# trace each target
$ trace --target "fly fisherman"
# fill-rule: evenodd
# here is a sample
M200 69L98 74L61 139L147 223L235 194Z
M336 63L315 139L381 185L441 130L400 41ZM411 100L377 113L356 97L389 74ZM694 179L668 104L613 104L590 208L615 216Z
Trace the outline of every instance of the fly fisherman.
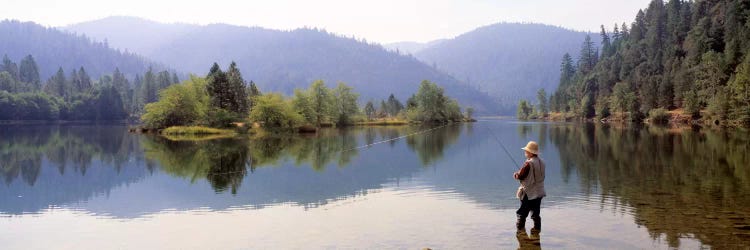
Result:
M544 187L545 171L545 163L538 157L539 153L538 144L531 140L523 149L525 154L526 160L522 168L518 171L514 173L513 177L520 181L520 187L518 188L517 195L521 202L521 206L517 211L517 220L516 225L518 230L524 230L526 218L531 211L531 217L534 223L531 234L540 232L541 228L540 206L542 198L546 196Z

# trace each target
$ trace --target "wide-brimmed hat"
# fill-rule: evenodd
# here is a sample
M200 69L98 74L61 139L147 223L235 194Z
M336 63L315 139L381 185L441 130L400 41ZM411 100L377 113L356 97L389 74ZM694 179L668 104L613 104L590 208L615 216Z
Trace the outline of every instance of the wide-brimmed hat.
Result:
M538 144L534 141L529 141L525 147L521 149L536 155L540 154L539 153L539 149Z

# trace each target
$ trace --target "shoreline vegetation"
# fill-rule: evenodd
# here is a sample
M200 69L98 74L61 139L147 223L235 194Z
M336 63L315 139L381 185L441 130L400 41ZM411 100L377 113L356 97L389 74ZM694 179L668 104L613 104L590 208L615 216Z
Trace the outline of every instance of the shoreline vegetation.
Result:
M152 66L142 75L137 73L131 82L119 68L115 67L111 74L103 75L99 79L92 78L84 67L73 69L68 73L60 66L55 74L45 81L40 78L40 68L32 55L28 55L22 59L19 64L4 55L0 64L0 112L0 123L9 124L58 123L62 124L84 122L134 122L142 112L144 104L156 101L158 90L180 82L175 72L164 71L156 72ZM96 73L101 69L95 69Z
M561 61L559 86L553 94L547 95L543 89L539 91L535 105L525 100L520 101L517 114L518 119L584 120L589 121L701 125L739 127L750 127L750 22L747 16L747 4L737 0L717 1L672 1L652 0L646 9L639 11L631 24L616 24L610 31L601 26L600 43L596 46L590 36L586 36L576 62L571 54L565 54Z
M236 65L233 61L226 72L221 70L218 64L214 63L206 77L191 76L183 82L171 85L159 91L157 101L146 104L141 119L143 125L129 130L138 133L152 133L173 137L232 136L247 134L258 136L272 134L316 133L319 128L330 127L365 126L396 126L431 123L473 122L473 108L467 107L463 112L457 101L447 96L443 88L427 80L421 82L418 90L404 104L392 94L387 99L376 102L369 100L364 107L360 107L359 95L353 88L342 82L338 83L335 88L330 88L321 80L313 81L307 89L295 89L293 96L285 96L279 93L261 93L253 81L246 83Z
M615 113L606 118L591 118L585 119L578 117L573 114L567 113L553 112L542 118L534 117L529 118L526 120L537 120L557 122L581 121L588 122L612 123L627 124L637 124L637 123L676 127L685 126L714 126L737 127L744 127L748 126L735 121L727 121L706 119L703 117L694 117L682 110L659 110L661 111L653 112L655 114L644 119L639 122L635 122L628 119L629 114L623 113ZM703 111L700 113L705 113L708 111Z

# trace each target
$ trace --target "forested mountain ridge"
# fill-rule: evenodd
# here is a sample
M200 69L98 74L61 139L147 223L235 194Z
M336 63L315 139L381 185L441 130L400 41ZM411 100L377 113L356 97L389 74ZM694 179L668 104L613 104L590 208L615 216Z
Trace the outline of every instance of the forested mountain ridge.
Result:
M74 24L60 28L95 38L102 41L107 40L110 46L123 50L134 52L147 57L166 44L181 36L198 29L200 26L191 24L175 23L167 24L154 22L136 17L120 16L110 16L102 19ZM112 32L115 31L126 31L128 32Z
M316 80L322 80L330 86L343 81L363 95L360 100L380 100L393 94L402 101L407 99L411 93L415 93L422 80L428 80L443 86L448 94L455 97L463 107L473 106L478 113L493 114L497 113L498 108L496 100L474 88L466 86L452 77L425 64L413 57L387 50L380 45L332 34L322 30L305 28L288 31L273 30L256 27L245 27L221 24L201 26L168 42L164 42L161 47L146 55L150 58L174 67L182 72L190 72L202 75L206 73L205 62L217 62L222 65L236 62L246 79L255 82L263 92L277 91L290 95L295 88L304 88L310 83ZM114 43L112 36L104 34L96 39L106 38ZM98 30L109 30L114 33L123 31L102 27ZM161 39L158 37L146 37L142 39ZM76 30L73 25L68 30Z
M164 67L129 52L123 52L110 48L107 42L95 42L86 37L46 27L30 22L6 21L0 22L0 54L2 58L0 65L0 120L125 120L130 115L138 114L146 103L154 102L158 97L158 91L179 81L176 73L162 70Z
M468 85L478 87L481 91L486 92L495 97L499 97L505 105L511 106L516 104L519 99L534 97L538 89L543 88L550 92L555 89L559 81L558 60L563 54L577 51L586 33L574 31L550 25L521 23L499 23L485 26L433 45L417 52L413 55L427 64L450 74Z
M54 75L60 66L67 71L84 67L90 76L95 78L113 72L116 67L131 79L137 73L145 72L150 65L160 70L164 67L138 55L113 49L105 42L93 41L86 36L73 34L53 28L48 28L32 22L22 22L10 20L0 21L0 56L7 55L12 61L19 61L28 55L32 55L37 63L41 79L46 79Z
M607 31L603 25L600 36L602 43L599 55L592 52L597 49L589 39L584 42L576 64L569 55L563 59L559 89L551 97L550 103L552 111L569 112L585 118L619 116L632 120L640 120L648 116L662 120L667 110L682 110L690 116L706 118L718 122L728 121L746 124L750 124L750 2L741 0L695 1L671 0L666 2L653 0L647 8L639 11L631 25L624 24Z

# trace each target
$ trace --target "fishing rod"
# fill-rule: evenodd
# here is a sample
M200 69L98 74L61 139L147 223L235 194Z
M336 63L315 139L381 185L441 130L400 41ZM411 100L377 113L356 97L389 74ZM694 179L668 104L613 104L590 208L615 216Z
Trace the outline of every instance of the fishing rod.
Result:
M495 140L501 147L504 151L508 157L509 157L516 167L516 169L520 169L520 166L515 160L504 145L501 141L496 135L493 130L488 127L485 128L491 133L491 134Z

